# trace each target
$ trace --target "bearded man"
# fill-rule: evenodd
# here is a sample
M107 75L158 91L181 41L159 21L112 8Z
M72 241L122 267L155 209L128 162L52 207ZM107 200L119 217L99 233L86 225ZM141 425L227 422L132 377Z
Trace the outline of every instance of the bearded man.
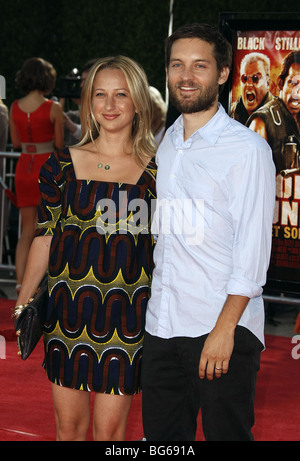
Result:
M158 150L157 203L154 222L158 236L154 256L155 264L150 299L147 310L142 372L144 433L148 441L186 441L195 439L198 412L201 407L204 435L207 440L253 440L255 380L260 360L260 353L264 346L264 309L262 297L262 287L265 283L271 248L273 214L275 198L275 172L271 150L264 139L227 115L224 109L218 102L219 89L227 80L231 64L231 46L218 31L209 25L194 24L181 27L166 40L166 70L170 97L172 102L182 114L167 131Z

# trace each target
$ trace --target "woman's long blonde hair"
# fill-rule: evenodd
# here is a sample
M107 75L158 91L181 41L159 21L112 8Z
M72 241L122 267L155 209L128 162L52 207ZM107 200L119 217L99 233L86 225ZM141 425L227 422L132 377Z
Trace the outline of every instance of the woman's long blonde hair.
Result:
M82 139L77 145L82 146L90 142L94 142L99 135L101 128L94 116L92 106L93 83L96 75L99 71L108 68L122 70L126 79L136 112L133 122L132 128L133 152L139 164L145 166L154 155L156 150L155 141L151 130L152 114L152 108L147 77L144 71L140 65L130 58L123 56L116 56L114 57L108 57L99 59L90 70L82 90L81 101L81 115Z

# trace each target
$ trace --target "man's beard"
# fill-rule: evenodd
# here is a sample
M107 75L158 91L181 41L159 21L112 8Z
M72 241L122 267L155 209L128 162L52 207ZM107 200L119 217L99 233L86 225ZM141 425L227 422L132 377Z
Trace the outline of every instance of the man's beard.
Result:
M202 86L195 86L192 84L188 84L188 86L193 88L197 88L200 92L199 96L195 99L188 97L177 97L177 87L184 86L182 83L176 84L175 88L169 86L169 93L170 99L175 108L181 113L188 114L195 113L208 110L212 107L216 100L218 96L219 89L219 85L216 81L204 90ZM186 81L184 85L187 85Z

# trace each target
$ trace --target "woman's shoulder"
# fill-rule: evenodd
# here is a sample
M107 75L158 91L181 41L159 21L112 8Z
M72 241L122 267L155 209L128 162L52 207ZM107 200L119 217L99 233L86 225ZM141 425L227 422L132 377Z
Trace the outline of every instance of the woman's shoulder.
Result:
M50 107L52 108L50 109L56 110L63 111L61 104L57 101L50 99L46 99L44 103L46 105Z
M72 160L70 154L69 148L66 147L66 148L59 150L58 149L52 152L43 166L45 170L47 170L53 174L55 176L59 176L63 174L65 169L69 167L72 167Z
M156 162L154 156L153 158L151 158L146 167L144 172L148 177L151 180L156 180L157 168Z
M15 100L11 103L10 110L13 111L14 111L20 107L18 105L19 101L20 100Z
M57 101L50 100L46 100L44 104L44 108L45 106L51 113L52 116L63 116L63 110L61 104Z
M84 151L94 151L95 149L95 148L92 142L89 142L85 144L76 144L70 147L71 155L79 155Z
M157 169L156 158L154 157L152 157L149 162L146 168L147 169L148 169L152 170L157 171Z

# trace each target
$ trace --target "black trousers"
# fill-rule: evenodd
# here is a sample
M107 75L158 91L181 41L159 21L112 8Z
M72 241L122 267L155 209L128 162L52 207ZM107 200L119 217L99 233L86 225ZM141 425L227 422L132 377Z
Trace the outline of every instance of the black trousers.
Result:
M238 326L236 329L234 350L230 361L228 373L220 378L211 381L199 378L198 369L201 352L207 335L196 338L179 337L166 340L152 336L146 333L144 342L142 374L143 416L144 433L147 441L191 441L195 440L198 413L201 408L204 437L208 441L248 441L253 440L252 429L254 422L254 403L257 371L260 365L260 353L263 347L260 341L246 328Z

